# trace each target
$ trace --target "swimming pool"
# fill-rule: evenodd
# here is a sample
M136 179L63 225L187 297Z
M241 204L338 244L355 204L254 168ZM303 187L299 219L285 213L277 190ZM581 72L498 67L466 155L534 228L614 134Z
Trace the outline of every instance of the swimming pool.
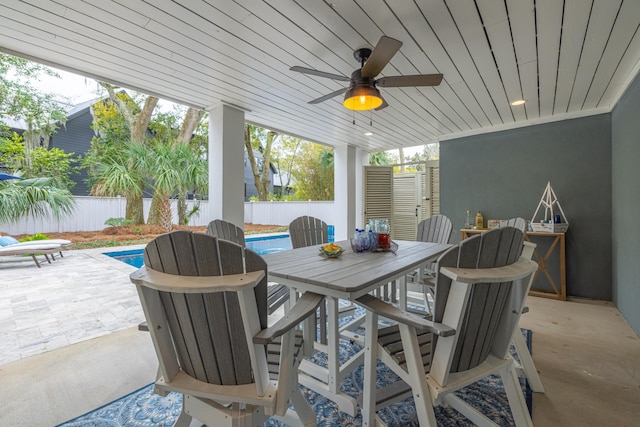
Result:
M261 255L292 249L291 242L288 234L280 234L278 235L273 235L257 237L248 237L245 239L246 247L256 252ZM103 253L103 254L138 268L143 265L143 249L138 249L136 250L109 252Z

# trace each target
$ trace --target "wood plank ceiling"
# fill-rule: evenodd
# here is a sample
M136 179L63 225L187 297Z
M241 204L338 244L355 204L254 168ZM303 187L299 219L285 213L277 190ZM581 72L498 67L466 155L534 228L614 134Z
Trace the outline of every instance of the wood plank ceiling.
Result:
M24 57L104 81L111 82L183 104L207 109L224 102L245 109L248 121L331 146L353 145L372 151L414 146L473 133L609 111L638 70L640 54L640 0L247 0L0 0L0 51ZM348 83L288 71L294 65L350 76L359 65L352 55L355 48L375 45L383 34L404 43L380 76L443 73L445 78L440 86L420 88L380 88L389 106L381 111L353 113L342 106L342 95L312 106L307 102L343 87ZM526 104L512 107L511 101L525 98Z

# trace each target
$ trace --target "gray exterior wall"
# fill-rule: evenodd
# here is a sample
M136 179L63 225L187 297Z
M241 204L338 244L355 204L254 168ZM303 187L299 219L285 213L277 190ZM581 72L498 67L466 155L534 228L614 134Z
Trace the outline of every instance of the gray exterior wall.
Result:
M640 221L640 164L640 75L635 80L615 107L612 113L612 187L613 222L612 231L613 261L613 301L633 329L640 335L640 263L638 259L640 252L640 238L638 228Z
M56 133L52 136L50 145L63 150L67 153L75 153L76 157L83 156L90 150L90 143L95 133L91 130L92 121L92 116L88 107L74 115L69 117L65 125L60 127ZM86 170L82 170L79 174L73 174L70 178L77 183L71 191L73 195L81 196L85 196L89 195L90 188L87 184L88 174Z
M549 180L570 223L566 238L567 295L607 300L612 300L611 194L611 114L595 116L544 124L445 141L440 146L441 212L451 218L454 224L453 240L458 241L458 231L464 224L466 210L481 211L485 219L506 219L518 216L531 219Z

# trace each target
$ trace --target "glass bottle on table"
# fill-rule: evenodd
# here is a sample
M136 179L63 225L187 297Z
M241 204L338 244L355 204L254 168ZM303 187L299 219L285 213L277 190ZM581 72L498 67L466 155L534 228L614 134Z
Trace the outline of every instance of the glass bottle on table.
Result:
M475 219L475 227L479 229L485 228L484 227L484 220L482 215L480 211L477 211L477 213Z
M466 218L464 227L465 229L469 229L473 228L473 226L471 216L471 212L472 211L468 210L466 212Z

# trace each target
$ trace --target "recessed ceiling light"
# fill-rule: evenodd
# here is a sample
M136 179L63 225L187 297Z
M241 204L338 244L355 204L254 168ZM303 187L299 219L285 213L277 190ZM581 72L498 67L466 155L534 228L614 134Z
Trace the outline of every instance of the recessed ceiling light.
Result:
M515 106L522 105L525 103L525 100L521 99L522 100L517 100L512 102L511 105Z
M373 132L365 132L364 135L367 136L373 136Z

